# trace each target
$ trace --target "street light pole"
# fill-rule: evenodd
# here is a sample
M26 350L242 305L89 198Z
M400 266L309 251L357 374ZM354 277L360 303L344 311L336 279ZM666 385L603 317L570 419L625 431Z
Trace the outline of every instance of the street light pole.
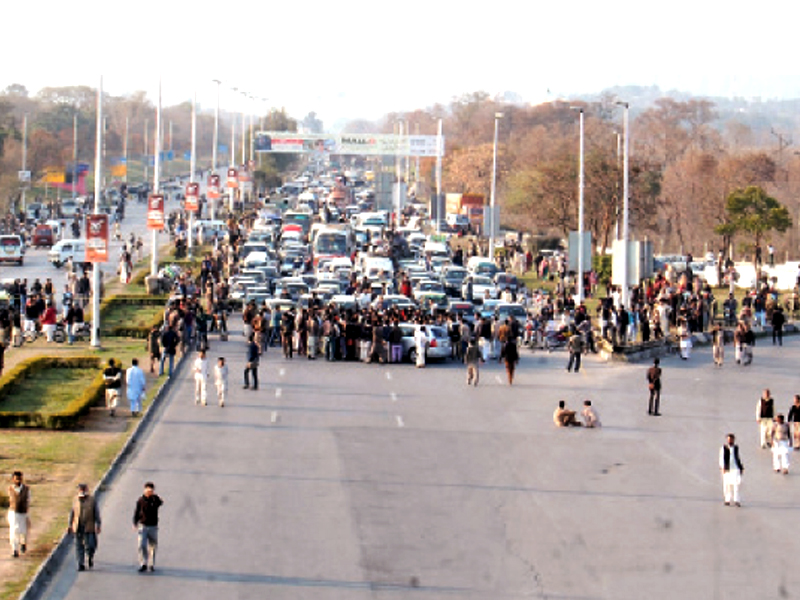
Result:
M577 303L581 304L583 301L584 290L583 277L585 269L584 260L584 195L585 183L584 174L585 170L584 161L584 109L580 107L571 107L579 112L579 204L578 227L578 260L577 289Z
M621 300L624 307L628 309L629 303L628 274L629 248L629 104L626 102L617 102L624 107L623 120L623 133L624 137L623 146L623 219L622 230L623 252L622 279L623 283L622 287Z
M103 84L101 75L97 95L96 136L94 185L94 215L100 214L100 199L102 191L103 163L102 158L104 137L103 132L102 96ZM99 332L100 328L100 319L101 269L99 263L95 263L93 267L92 280L92 324L90 345L94 348L100 348Z
M217 165L217 157L219 138L219 122L220 100L220 91L221 81L214 78L213 82L217 84L217 94L215 114L215 120L213 137L212 160L212 166L211 173L216 175ZM210 199L210 207L211 211L210 216L213 221L216 216L216 199Z
M489 258L494 262L495 238L495 231L497 227L495 220L496 215L495 211L496 201L496 179L497 157L499 119L503 118L503 113L495 113L494 131L493 154L492 175L490 197L490 219Z
M73 202L76 197L77 163L77 111L73 116L73 158L72 181L71 191L72 197Z
M161 122L161 105L162 101L161 92L161 79L159 79L159 83L158 100L156 117L155 146L154 160L153 195L159 194L160 174L160 158L162 147ZM151 233L151 277L156 277L158 270L158 256L157 237L158 231L152 228Z
M23 117L23 133L22 156L22 171L25 173L27 164L27 113ZM23 182L21 193L22 212L26 214L26 186L30 185L30 181Z
M230 164L230 168L235 168L235 143L236 121L236 115L234 111L231 114L232 121L231 126L231 141ZM229 208L231 215L233 215L235 206L234 191L235 193L234 187L229 187Z
M189 183L194 182L196 171L196 91L193 96L191 116L191 143L190 166L190 172ZM194 232L193 228L194 222L194 210L189 210L188 252L188 257L192 259ZM199 196L197 200L199 201Z
M437 222L436 226L437 232L441 232L442 213L444 212L444 204L443 199L444 195L442 189L442 170L443 148L443 120L440 118L437 125L437 136L436 177L436 188L437 192L436 199L436 212Z

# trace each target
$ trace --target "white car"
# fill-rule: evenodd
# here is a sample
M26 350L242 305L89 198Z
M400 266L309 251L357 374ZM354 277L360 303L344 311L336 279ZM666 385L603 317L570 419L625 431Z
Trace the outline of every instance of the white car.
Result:
M424 279L419 281L413 291L413 298L418 301L422 294L432 292L441 293L445 292L443 284L441 282L429 279Z
M462 298L467 299L468 293L468 285L472 283L472 300L482 300L486 298L495 299L498 297L497 288L493 281L490 277L479 275L469 275L464 280L462 284Z

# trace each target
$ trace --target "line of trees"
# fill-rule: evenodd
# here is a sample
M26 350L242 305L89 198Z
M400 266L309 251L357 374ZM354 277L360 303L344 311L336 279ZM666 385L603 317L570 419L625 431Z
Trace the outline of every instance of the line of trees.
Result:
M621 158L622 112L613 93L607 93L590 102L551 102L534 106L512 105L480 92L457 97L451 103L403 114L390 113L377 126L390 133L398 119L408 122L410 131L434 136L439 118L443 120L447 153L444 163L444 191L489 194L492 168L494 114L500 111L497 197L502 209L503 225L528 231L563 236L577 228L578 200L578 115L570 106L581 106L585 112L585 224L599 248L608 248L616 235L622 204L622 162ZM735 253L751 252L756 240L750 236L731 236L728 196L755 186L785 209L789 224L767 228L758 239L798 258L800 236L790 223L799 210L800 159L793 153L776 151L769 133L770 123L762 119L766 132L752 128L753 115L738 121L735 115L721 119L713 101L694 98L680 100L664 97L645 107L631 107L630 177L630 223L633 236L656 240L655 252L691 252L696 256L707 250L733 249ZM348 131L366 131L371 125L362 121L349 124ZM422 171L427 180L433 163L424 160Z

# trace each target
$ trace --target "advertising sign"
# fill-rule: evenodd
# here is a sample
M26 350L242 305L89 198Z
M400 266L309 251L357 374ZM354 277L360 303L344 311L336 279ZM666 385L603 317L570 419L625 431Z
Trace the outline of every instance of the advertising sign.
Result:
M220 175L213 174L208 177L207 198L214 200L221 198L220 189Z
M237 170L234 168L229 168L227 172L227 188L238 188L238 183Z
M199 183L188 183L186 187L185 200L184 206L186 211L195 212L199 210Z
M164 204L164 196L160 194L153 194L148 197L147 228L151 230L163 230L165 225Z
M86 261L92 263L106 263L109 259L108 246L109 248L109 239L108 214L90 214L86 216Z
M433 135L356 134L303 134L291 132L260 132L256 134L255 151L265 153L325 153L374 156L396 155L416 157L435 157L444 154L444 137L441 138L441 149L439 145L440 137Z

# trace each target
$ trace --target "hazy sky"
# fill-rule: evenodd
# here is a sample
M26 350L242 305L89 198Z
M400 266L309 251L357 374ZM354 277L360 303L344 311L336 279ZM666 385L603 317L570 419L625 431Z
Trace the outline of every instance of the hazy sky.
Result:
M703 0L663 2L531 1L458 2L437 0L396 2L264 0L211 4L170 0L125 2L42 0L3 6L3 34L0 38L0 89L12 83L23 83L33 94L44 86L96 85L102 73L105 90L116 95L145 89L154 99L160 75L165 105L189 99L195 90L202 107L211 108L216 103L216 79L223 80L221 102L225 109L242 110L245 99L229 90L234 86L300 117L314 109L327 125L344 118L376 118L388 112L423 108L467 92L483 90L493 94L512 90L530 102L546 101L548 88L554 96L597 92L613 85L653 85L702 95L780 97L800 97L800 81L791 65L796 54L796 27L800 4L768 0L753 4ZM256 100L250 107L263 113L267 104Z

